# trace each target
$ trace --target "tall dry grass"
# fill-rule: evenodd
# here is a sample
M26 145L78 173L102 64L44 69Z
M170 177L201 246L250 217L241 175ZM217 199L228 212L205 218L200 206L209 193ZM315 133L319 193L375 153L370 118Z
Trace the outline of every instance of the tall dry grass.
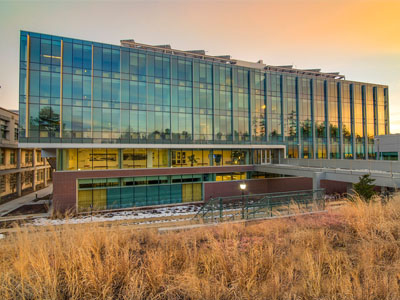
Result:
M256 224L230 225L161 234L150 230L110 229L93 225L81 225L52 228L32 228L28 231L24 230L0 242L0 299L364 299L400 299L400 197L385 205L378 203L366 204L359 202L325 214L261 222Z

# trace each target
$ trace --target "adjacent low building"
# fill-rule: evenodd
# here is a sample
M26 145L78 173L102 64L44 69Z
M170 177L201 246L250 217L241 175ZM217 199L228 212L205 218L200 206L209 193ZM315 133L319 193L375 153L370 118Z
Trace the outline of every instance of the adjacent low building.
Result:
M266 184L255 171L254 165L277 162L284 157L299 159L329 159L358 160L375 159L374 135L389 134L389 103L387 86L346 80L340 73L325 73L318 69L299 70L289 66L275 66L232 59L229 55L215 56L206 55L204 50L185 51L174 49L167 45L152 46L138 43L132 40L122 40L120 46L23 31L20 36L20 143L22 147L42 148L45 156L57 158L57 170L54 175L54 204L56 209L65 210L109 209L207 200L217 189L233 189L223 181L251 181L254 189L261 191Z
M391 134L389 135L379 135L375 137L374 149L377 154L377 159L381 160L385 160L398 161L400 156L399 157L400 149L400 134Z
M19 126L18 113L14 111L10 111L0 107L0 198L0 202L10 198L20 196L24 192L35 191L46 186L51 179L51 168L45 159L42 158L40 149L30 148L19 148L18 145Z

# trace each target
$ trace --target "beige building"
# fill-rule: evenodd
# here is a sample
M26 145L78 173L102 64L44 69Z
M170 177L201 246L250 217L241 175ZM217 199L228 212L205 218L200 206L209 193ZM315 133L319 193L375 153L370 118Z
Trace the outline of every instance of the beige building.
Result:
M51 179L51 167L46 159L41 158L41 149L22 149L18 147L18 113L0 107L0 204L6 198L17 196L21 196L23 192L35 191L46 186Z

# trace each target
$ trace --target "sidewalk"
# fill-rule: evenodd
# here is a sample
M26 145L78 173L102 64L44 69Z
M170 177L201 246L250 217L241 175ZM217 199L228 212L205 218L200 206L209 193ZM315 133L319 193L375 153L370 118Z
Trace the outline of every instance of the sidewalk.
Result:
M51 184L45 188L38 191L34 192L31 193L15 199L1 205L0 206L0 217L5 215L11 211L25 204L27 204L33 201L36 197L36 192L39 199L40 198L52 193L53 187L52 182Z

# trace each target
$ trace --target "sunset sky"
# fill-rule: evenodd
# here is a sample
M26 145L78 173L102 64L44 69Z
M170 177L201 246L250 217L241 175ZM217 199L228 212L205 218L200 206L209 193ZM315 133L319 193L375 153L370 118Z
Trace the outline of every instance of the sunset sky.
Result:
M338 71L350 80L378 83L389 85L391 133L400 133L400 1L372 0L339 0L331 1L325 0L227 1L169 1L165 0L153 1L15 1L0 0L0 107L18 109L18 79L19 29L114 44L118 45L121 39L133 38L138 42L150 44L170 44L174 48L185 50L204 49L211 55L219 55L228 54L237 59L256 61L263 59L264 63L272 65L283 65L292 64L298 68L319 68L328 72Z

